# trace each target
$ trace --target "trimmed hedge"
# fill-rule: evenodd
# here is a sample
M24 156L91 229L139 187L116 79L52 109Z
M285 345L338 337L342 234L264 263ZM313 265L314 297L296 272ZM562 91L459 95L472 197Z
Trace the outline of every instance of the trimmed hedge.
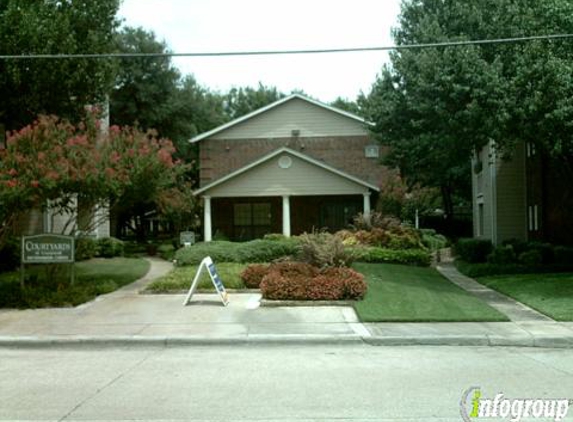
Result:
M467 238L461 238L455 245L454 252L458 258L470 263L481 263L486 262L488 255L493 251L493 246L490 240Z
M201 262L202 259L209 255L216 262L231 262L248 263L252 262L259 263L270 262L277 259L297 255L300 249L297 241L293 239L282 240L278 241L261 239L243 243L239 243L224 241L201 242L189 247L182 248L177 251L175 255L177 266L195 265Z
M457 269L465 275L472 278L510 274L532 274L537 273L539 274L569 272L573 272L573 263L565 264L552 264L548 265L544 264L534 265L527 265L518 263L506 264L482 263L469 263L457 260L455 263Z
M244 284L248 288L259 288L262 280L267 273L268 273L269 267L268 265L260 264L251 264L240 273L240 277Z
M97 240L98 256L106 258L118 257L123 256L124 252L124 242L116 238L112 237L107 237L105 238L101 238Z
M89 237L80 237L75 240L75 257L76 261L88 260L95 257L98 253L98 245L97 241L93 238Z
M361 299L366 292L367 286L362 275L354 270L349 268L339 267L329 268L322 271L308 264L296 262L284 262L270 266L260 285L261 290L264 298L275 300L330 300Z
M172 261L174 258L176 252L176 248L171 244L162 244L157 247L157 252L161 258L168 261Z
M354 247L352 250L356 261L370 263L391 263L421 266L429 266L431 263L431 255L428 250L420 249L397 250L374 247Z

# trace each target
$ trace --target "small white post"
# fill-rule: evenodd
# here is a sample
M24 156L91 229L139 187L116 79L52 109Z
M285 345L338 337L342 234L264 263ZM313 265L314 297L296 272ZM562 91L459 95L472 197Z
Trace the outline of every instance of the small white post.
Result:
M415 211L415 228L418 229L419 229L419 213L417 208Z
M283 224L283 235L286 237L290 237L291 235L290 209L290 197L287 195L285 195L281 198L283 199L282 203L282 207L283 213L282 212Z
M205 242L210 242L212 239L212 228L211 205L211 197L207 196L204 196L204 239Z
M370 197L371 193L369 192L363 194L363 200L364 198L363 205L363 213L364 217L368 217L369 216L371 212L371 208Z

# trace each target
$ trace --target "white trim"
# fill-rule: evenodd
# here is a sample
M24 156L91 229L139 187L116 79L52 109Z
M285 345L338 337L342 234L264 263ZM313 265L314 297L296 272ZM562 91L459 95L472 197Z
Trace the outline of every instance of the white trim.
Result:
M232 127L281 105L293 99L299 99L354 120L366 125L373 125L373 124L356 115L309 98L299 94L293 94L254 111L204 133L198 135L189 140L190 143L195 143L216 134L226 130Z
M210 242L212 239L212 224L211 201L211 197L207 196L204 196L204 239L202 239L206 242Z
M356 177L350 175L344 172L334 168L326 164L301 153L286 147L282 147L259 159L199 189L194 192L195 195L199 195L238 176L263 163L277 156L282 153L287 153L299 158L314 165L353 182L373 190L379 192L379 188Z
M290 204L290 197L287 195L282 195L282 222L283 230L282 234L286 237L291 237L291 227Z

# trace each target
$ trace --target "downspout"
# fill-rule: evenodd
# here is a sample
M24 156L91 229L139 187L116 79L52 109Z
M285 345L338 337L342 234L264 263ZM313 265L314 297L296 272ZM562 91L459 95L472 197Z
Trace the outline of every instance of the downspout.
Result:
M497 213L497 172L497 158L495 149L493 141L490 140L490 153L492 162L491 167L491 184L492 188L491 215L491 238L493 244L497 245L498 236Z

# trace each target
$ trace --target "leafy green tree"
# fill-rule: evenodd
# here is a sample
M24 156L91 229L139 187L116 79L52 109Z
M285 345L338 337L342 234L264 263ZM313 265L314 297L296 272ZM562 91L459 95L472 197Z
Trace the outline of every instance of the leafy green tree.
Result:
M337 97L334 101L329 104L332 106L340 109L360 116L362 113L359 103L341 97Z
M24 59L0 60L0 120L7 130L18 129L30 123L40 114L55 114L79 121L83 115L85 105L100 103L112 87L115 63L110 59L75 59ZM3 54L17 55L28 54L61 54L106 53L113 52L113 36L119 23L115 16L119 6L119 0L78 0L71 1L49 0L3 0L0 4L0 49Z
M391 65L384 68L365 102L369 118L376 124L374 130L380 142L391 147L386 162L399 168L409 182L441 189L445 209L448 216L453 214L452 197L456 194L469 195L469 161L471 154L492 140L503 153L510 154L516 142L531 141L550 154L569 163L573 145L570 128L573 112L571 107L573 67L571 41L537 41L516 43L399 50L391 54ZM412 0L403 2L399 27L393 32L397 45L500 38L557 33L571 33L573 29L573 4L565 0L538 2L523 0L486 0L479 2L468 0L445 1L441 0Z
M122 126L135 125L144 130L155 129L164 137L172 130L172 101L177 92L180 75L179 71L172 65L170 57L139 57L122 59L118 67L114 88L110 96L110 123ZM117 44L119 52L126 53L161 54L170 52L164 42L157 40L155 34L142 28L125 27L117 36Z
M276 87L268 87L259 82L258 88L244 87L246 88L232 88L225 97L225 111L230 121L231 120L240 117L285 97L286 95L278 90Z

